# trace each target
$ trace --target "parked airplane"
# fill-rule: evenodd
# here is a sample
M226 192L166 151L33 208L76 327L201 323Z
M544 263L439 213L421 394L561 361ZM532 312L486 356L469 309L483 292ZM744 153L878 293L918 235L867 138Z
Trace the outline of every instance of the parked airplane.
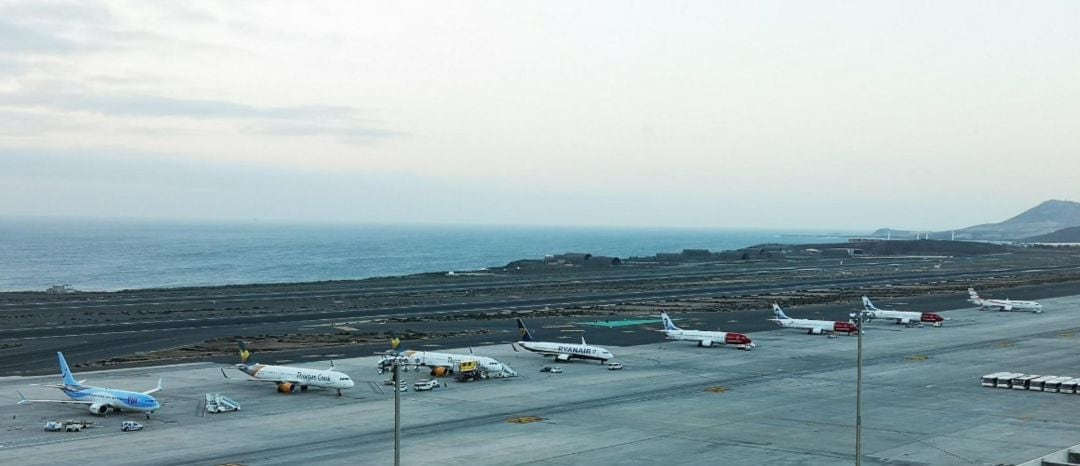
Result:
M253 362L250 353L243 342L238 342L240 359L240 363L235 366L238 370L250 376L250 381L257 381L272 382L277 384L277 390L282 393L289 393L308 390L309 387L327 388L336 389L338 397L342 395L341 390L354 387L354 382L346 374L333 370L334 366L331 360L331 370L325 370L295 367L258 364ZM222 373L226 378L230 378L223 368Z
M715 343L732 344L736 345L736 348L748 351L756 346L748 336L739 333L716 331L684 330L675 325L666 312L662 312L661 316L664 326L663 332L669 340L685 340L698 342L698 346L705 347L711 347Z
M994 309L1001 311L1011 311L1015 310L1022 311L1029 311L1035 313L1042 313L1042 305L1034 301L1015 301L1007 299L1002 300L998 299L989 299L981 298L973 288L969 288L968 292L970 296L969 301L979 306L981 310Z
M546 356L554 356L555 361L568 361L572 359L582 359L597 360L602 364L615 357L611 352L603 347L588 345L582 335L581 344L578 344L534 341L530 333L525 326L523 320L518 317L517 325L521 340L516 345L510 344L515 352L519 346L526 350Z
M785 328L791 328L804 329L808 330L808 334L837 333L846 333L850 335L858 332L857 325L848 322L802 319L795 319L791 318L784 313L779 305L774 303L773 308L775 318L770 320Z
M57 353L64 384L46 384L42 386L57 388L64 392L71 400L28 400L19 392L21 400L17 404L38 403L86 404L91 413L97 415L106 415L111 411L145 412L146 418L150 419L150 414L160 408L160 404L151 394L158 392L163 388L160 378L156 388L141 392L137 392L83 385L84 380L76 381L62 353Z
M940 327L944 320L940 315L933 313L927 313L906 311L886 310L877 309L868 297L864 296L862 297L864 308L863 314L867 321L874 319L892 319L898 324L910 325L914 324L929 323L936 327Z
M391 339L392 349L384 354L378 365L378 370L380 374L390 369L395 362L400 366L412 367L419 372L421 366L429 368L432 376L440 377L452 374L457 371L463 361L476 362L481 372L490 377L500 378L505 377L515 377L519 374L509 366L492 358L470 354L460 354L413 350L403 351L397 351L400 341L396 338Z

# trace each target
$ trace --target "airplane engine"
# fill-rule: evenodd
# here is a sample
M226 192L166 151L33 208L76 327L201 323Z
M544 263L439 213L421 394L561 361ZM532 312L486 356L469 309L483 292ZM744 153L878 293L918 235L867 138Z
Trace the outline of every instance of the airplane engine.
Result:
M443 377L449 375L451 371L447 367L436 366L432 368L430 374L435 377Z
M279 393L293 393L301 390L300 384L287 382L279 383L277 387Z
M89 410L92 414L97 415L105 415L109 413L112 408L108 405L97 403L89 405Z
M821 328L817 327L809 329L809 333L815 335L819 335L823 333L823 331Z
M558 361L563 361L561 362L569 361L571 355L567 354L559 354L555 356L555 360Z
M711 347L713 344L714 343L710 340L701 340L703 341L699 341L699 346L702 347Z
M900 324L907 325L911 323L911 319L907 318L901 318L903 319L899 319L897 323Z

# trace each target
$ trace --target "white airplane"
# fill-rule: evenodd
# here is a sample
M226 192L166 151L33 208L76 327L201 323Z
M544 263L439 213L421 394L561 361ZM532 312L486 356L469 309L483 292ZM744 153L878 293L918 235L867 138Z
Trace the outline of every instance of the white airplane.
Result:
M769 320L775 322L783 328L791 328L804 329L808 330L808 334L813 334L817 335L825 333L846 333L849 335L858 333L858 329L856 325L848 322L802 319L795 319L791 318L784 313L779 305L774 303L773 308L775 318Z
M602 364L615 357L610 351L602 347L588 345L582 335L581 344L574 344L551 342L542 342L534 341L530 333L525 326L523 320L518 317L517 324L521 340L515 344L526 350L546 356L554 356L555 361L568 361L572 359L584 359L597 360ZM510 344L514 350L518 351L516 345Z
M1034 301L1015 301L1007 299L1002 300L998 299L989 299L981 298L973 288L968 288L968 292L970 296L969 301L979 306L981 310L994 309L1001 311L1011 311L1015 310L1022 311L1029 311L1035 313L1042 313L1042 305Z
M85 380L75 380L62 353L57 353L63 379L63 384L46 384L42 386L57 388L64 392L71 400L31 400L27 399L19 393L21 400L17 404L40 403L53 403L86 405L91 413L97 415L106 415L111 411L143 412L149 420L151 414L160 408L160 404L151 394L158 392L162 389L162 383L160 379L156 388L142 392L138 392L82 385Z
M259 364L252 362L250 353L243 342L239 342L240 363L235 366L238 370L250 376L250 381L274 382L279 393L291 393L299 391L306 391L310 387L314 387L336 389L338 397L342 395L341 390L354 387L354 382L346 374L333 370L325 370L295 367ZM230 378L222 367L222 373L226 378ZM331 368L335 367L331 360Z
M927 313L906 311L886 310L877 309L868 297L864 296L862 297L864 308L863 314L868 321L874 319L892 319L898 324L908 325L925 323L929 323L936 327L940 327L944 320L940 315L933 313Z
M474 362L478 365L480 372L489 377L501 378L506 377L515 377L519 374L509 366L492 358L483 356L425 351L415 351L411 350L400 352L396 350L400 343L399 339L393 337L391 351L385 353L378 365L379 374L390 369L395 362L400 366L412 367L418 371L423 367L429 367L432 376L440 377L452 374L460 367L462 362Z
M748 351L756 346L748 336L739 333L716 331L684 330L675 325L666 312L662 312L661 316L664 326L663 332L668 340L681 340L696 341L700 347L711 347L716 343L731 344L736 345L736 348Z

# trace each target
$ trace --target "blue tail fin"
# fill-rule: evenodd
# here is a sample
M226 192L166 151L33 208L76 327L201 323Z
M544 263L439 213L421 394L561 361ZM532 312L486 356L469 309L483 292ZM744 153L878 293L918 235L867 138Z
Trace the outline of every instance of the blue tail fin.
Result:
M876 310L878 309L874 306L869 298L865 296L862 297L862 298L864 306L864 310L873 311L871 310Z
M517 321L517 325L519 333L520 341L534 341L530 333L525 326L522 319L518 318Z
M777 319L783 320L790 319L783 311L781 307L778 304L774 303L773 306L774 314Z
M665 311L661 313L661 318L663 322L664 326L664 330L676 331L682 330L676 326Z
M73 376L69 367L62 352L57 352L62 377L65 385L74 386L78 386L79 384Z

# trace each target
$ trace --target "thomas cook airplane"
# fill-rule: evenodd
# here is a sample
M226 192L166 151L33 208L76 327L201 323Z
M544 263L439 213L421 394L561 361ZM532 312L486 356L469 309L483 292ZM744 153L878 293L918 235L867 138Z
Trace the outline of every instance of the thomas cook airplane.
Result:
M545 356L554 356L555 361L568 361L572 359L580 359L597 360L602 364L615 356L605 348L597 346L588 345L583 336L580 344L535 341L526 327L522 319L518 318L517 323L521 341L510 345L517 352L517 345L528 351Z
M333 364L331 360L331 369L327 370L259 364L253 362L250 353L243 342L238 342L239 347L240 363L234 366L240 371L250 376L250 381L276 382L278 392L285 393L292 393L298 391L306 391L310 387L314 387L336 389L338 397L342 395L341 390L354 387L354 382L346 374L333 370ZM230 378L223 368L222 373L225 378Z
M22 400L17 404L38 403L85 404L91 413L97 415L106 415L111 411L143 412L149 420L150 414L160 408L160 404L151 394L158 392L163 388L160 378L156 388L142 392L138 392L82 385L85 380L77 381L71 372L62 353L57 353L64 384L46 384L42 386L57 388L64 392L71 400L28 400L19 393Z
M1022 301L1006 299L989 299L981 298L973 288L968 289L969 297L969 301L979 306L981 310L993 309L997 309L1001 311L1029 311L1035 313L1042 313L1042 305L1034 301Z
M391 350L385 352L377 367L380 374L391 369L395 363L400 366L412 367L418 371L423 367L429 368L431 376L443 377L460 371L463 362L469 365L475 363L476 369L486 377L502 378L507 377L515 377L519 374L508 365L489 357L479 356L472 354L461 354L413 350L399 351L400 340L396 337L391 339Z

